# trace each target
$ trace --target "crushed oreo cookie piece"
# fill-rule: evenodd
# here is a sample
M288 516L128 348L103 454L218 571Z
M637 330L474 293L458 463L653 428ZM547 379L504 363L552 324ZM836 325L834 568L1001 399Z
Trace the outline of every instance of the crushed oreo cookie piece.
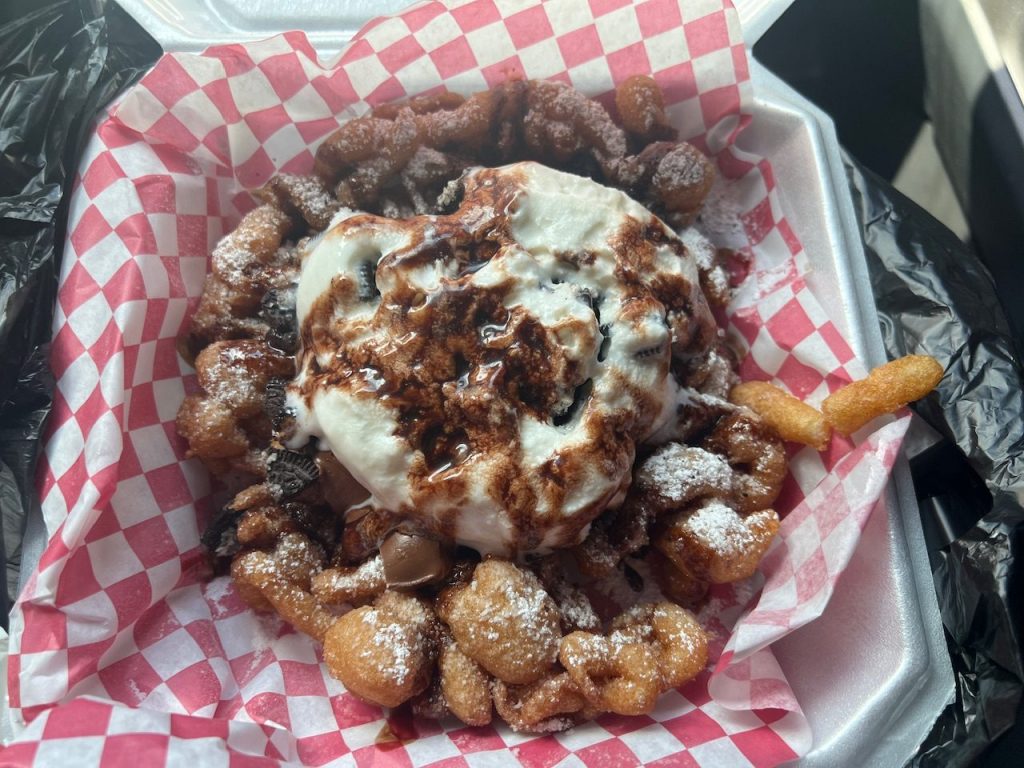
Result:
M267 460L268 471L267 480L273 494L278 501L289 498L299 493L319 479L319 471L313 458L305 454L285 449L270 450Z
M267 382L264 401L264 412L270 421L273 428L278 431L286 419L294 415L292 411L286 404L286 392L287 380L281 377L271 377Z
M381 295L376 283L376 263L367 261L360 264L357 271L357 287L358 297L360 301L368 302Z
M453 213L457 210L463 199L465 190L463 178L459 177L448 182L437 199L436 206L438 213L445 214L449 214Z
M588 379L575 389L572 401L562 410L558 411L553 414L553 424L556 426L562 426L570 422L581 409L593 391L593 379Z
M259 313L260 318L268 325L269 329L266 335L266 341L275 348L286 353L294 353L297 348L298 340L296 311L294 290L271 289L264 296L261 302Z
M637 359L643 359L658 356L663 352L663 345L658 345L637 351L634 355Z
M599 324L600 324L600 308L603 302L604 296L586 287L581 287L577 289L577 297L592 310Z
M218 557L231 557L239 551L240 546L236 536L237 524L243 511L226 508L216 514L210 521L201 536L201 545L212 554Z
M610 328L610 324L603 324L599 326L599 330L602 336L602 341L599 349L597 358L600 363L606 359L611 335Z

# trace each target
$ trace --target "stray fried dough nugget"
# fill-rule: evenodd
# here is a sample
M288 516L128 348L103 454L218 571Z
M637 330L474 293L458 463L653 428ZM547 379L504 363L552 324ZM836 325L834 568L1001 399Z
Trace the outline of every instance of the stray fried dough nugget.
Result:
M354 609L337 620L329 629L324 640L324 659L332 675L338 679L353 693L369 702L383 706L396 707L426 689L430 682L436 650L435 640L436 618L423 600L394 591L386 591L373 605Z
M491 678L478 664L465 654L453 643L444 649L439 660L439 673L441 690L448 709L463 722L471 726L481 726L490 723L492 718Z
M740 383L731 390L730 401L748 407L756 413L785 440L796 442L811 446L820 451L828 447L830 429L823 415L816 409L768 382L753 381Z
M910 355L887 363L872 370L866 379L853 382L841 388L824 400L822 407L825 418L836 430L846 435L853 433L878 416L889 413L925 396L935 388L943 376L943 368L933 357L918 355Z
M633 75L616 88L615 101L623 127L630 133L649 141L675 138L676 132L671 126L664 110L663 95L659 86L651 77L644 75Z
M519 568L507 560L489 559L478 565L468 586L454 588L439 597L438 608L441 618L449 625L460 649L498 679L515 684L531 683L540 678L551 667L557 655L561 636L559 611L534 574Z

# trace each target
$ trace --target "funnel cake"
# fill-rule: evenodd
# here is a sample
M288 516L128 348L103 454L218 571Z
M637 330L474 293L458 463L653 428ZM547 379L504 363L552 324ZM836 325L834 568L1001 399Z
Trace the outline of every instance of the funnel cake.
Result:
M600 104L560 83L515 80L469 98L443 92L380 108L347 123L319 147L313 176L278 176L255 194L262 202L218 245L183 354L194 360L201 388L180 409L177 426L195 455L235 494L202 536L216 566L229 567L239 594L256 610L272 610L323 644L326 667L356 695L383 706L409 705L416 714L486 725L496 714L518 731L557 732L605 712L648 713L662 692L690 681L707 664L708 640L692 612L710 584L750 576L779 527L773 505L786 467L781 441L754 413L726 399L737 381L734 360L711 313L729 298L722 254L692 225L714 178L710 161L674 135L655 81L637 76L616 89L614 119ZM613 582L641 586L641 568L670 600L618 606L616 617L588 597Z

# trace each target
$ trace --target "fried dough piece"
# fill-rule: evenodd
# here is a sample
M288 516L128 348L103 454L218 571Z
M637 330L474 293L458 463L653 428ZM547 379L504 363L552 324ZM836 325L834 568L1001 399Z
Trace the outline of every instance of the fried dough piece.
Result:
M650 644L656 652L664 689L675 688L694 678L706 666L708 659L708 643L706 635L696 618L690 611L672 603L658 602L637 605L612 620L609 635L613 642L620 643L641 642Z
M779 523L777 514L771 509L760 510L742 517L731 507L719 500L709 499L694 510L686 510L674 514L661 524L665 527L654 541L654 545L684 573L712 583L728 583L747 578L753 574L778 531Z
M452 643L443 650L439 660L438 673L442 693L446 704L451 713L470 726L481 726L490 723L492 716L491 678L483 668L460 650L456 644Z
M709 436L703 440L701 446L707 450L725 457L734 470L733 490L729 498L740 513L753 512L770 506L778 496L787 470L786 456L781 440L764 424L754 416L736 412L720 419Z
M271 329L257 316L264 293L273 288L283 288L291 284L298 270L297 256L292 249L283 248L285 239L293 230L295 223L292 217L274 205L263 205L247 213L236 228L218 243L211 258L211 273L207 278L199 304L191 324L192 350L197 351L212 340L236 338L261 338Z
M557 606L543 588L535 575L506 560L494 558L483 561L477 566L467 587L452 587L441 594L437 601L438 615L448 624L461 650L497 678L507 683L524 684L536 681L549 670L557 657L560 637L560 616Z
M656 655L649 645L641 642L620 644L600 635L578 631L563 637L559 651L559 660L581 693L592 706L599 710L624 715L646 714L653 710L661 688L661 676Z
M944 373L942 366L932 356L910 355L887 363L872 370L867 378L846 385L831 394L822 404L822 410L828 423L845 436L853 433L878 416L889 413L925 396L937 386Z
M749 408L760 416L763 421L777 432L782 439L808 445L822 452L828 447L830 436L830 428L821 412L768 382L758 381L750 381L738 384L731 391L730 398L732 402Z
M382 706L395 707L425 690L430 683L437 651L436 644L437 620L426 601L400 592L387 591L378 598L373 605L357 608L342 616L329 628L324 639L324 659L330 672L352 692L367 701Z
M551 674L531 684L519 686L508 685L500 680L493 683L493 696L495 707L500 715L515 732L547 733L562 731L572 727L576 721L575 715L588 708L588 703L567 672L560 672Z
M386 589L383 564L380 555L368 559L357 567L338 567L325 569L312 578L312 592L319 600L329 605L351 604L356 606L364 604L380 596Z
M287 534L274 552L257 550L241 553L232 561L231 574L241 596L257 610L273 610L298 629L318 640L323 640L334 619L308 591L311 576L319 566L322 553L313 543L300 534Z
M634 75L627 79L615 89L615 102L623 128L634 137L645 143L674 138L676 133L669 123L664 107L663 95L660 88L652 78L646 75Z
M195 360L198 381L204 392L187 396L176 417L177 431L189 442L189 454L208 462L220 459L244 458L249 450L268 438L270 429L263 408L267 383L274 376L293 375L292 359L282 355L261 340L229 340L212 343L202 350Z

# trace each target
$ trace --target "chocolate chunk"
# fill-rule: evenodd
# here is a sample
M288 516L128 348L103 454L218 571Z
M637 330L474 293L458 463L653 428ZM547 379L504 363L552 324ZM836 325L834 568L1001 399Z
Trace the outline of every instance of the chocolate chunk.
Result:
M312 458L304 454L284 449L272 451L268 459L268 471L267 480L272 489L277 500L286 499L299 493L318 479L319 471L316 464Z
M442 581L451 569L450 557L438 540L404 533L400 531L393 531L385 538L380 547L386 581L388 588L409 589Z

